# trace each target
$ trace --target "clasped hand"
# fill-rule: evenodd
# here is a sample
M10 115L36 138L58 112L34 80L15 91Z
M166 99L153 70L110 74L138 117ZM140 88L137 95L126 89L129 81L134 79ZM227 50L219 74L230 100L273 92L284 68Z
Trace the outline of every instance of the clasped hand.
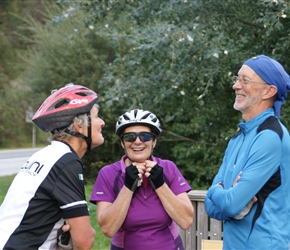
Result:
M143 163L141 163L133 162L130 166L126 167L125 180L125 186L134 192L138 186L140 186L141 181L142 179L142 175L144 175L149 178L149 182L150 184L153 189L156 189L163 185L164 183L163 168L155 162L153 161L147 160Z

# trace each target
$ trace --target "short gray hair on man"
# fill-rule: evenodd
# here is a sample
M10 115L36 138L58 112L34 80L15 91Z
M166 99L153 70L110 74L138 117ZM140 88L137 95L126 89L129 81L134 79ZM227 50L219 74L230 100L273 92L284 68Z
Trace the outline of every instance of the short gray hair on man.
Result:
M72 134L77 132L73 124L73 122L76 122L79 127L88 126L89 124L89 115L87 114L80 114L73 119L73 121L68 127L53 133L52 132L48 140L50 142L54 140L60 141L65 140L71 140L69 139L73 136L72 135L65 132L65 130L69 130ZM99 109L99 105L97 104L94 105Z
M72 134L73 133L77 132L72 122L68 127L61 130L57 132L53 133L52 132L50 136L48 139L50 142L54 140L60 141L63 140L70 140L70 139L72 135L65 132L65 130L69 130ZM88 115L86 114L82 114L77 116L72 120L76 122L78 126L82 127L84 126L88 126Z

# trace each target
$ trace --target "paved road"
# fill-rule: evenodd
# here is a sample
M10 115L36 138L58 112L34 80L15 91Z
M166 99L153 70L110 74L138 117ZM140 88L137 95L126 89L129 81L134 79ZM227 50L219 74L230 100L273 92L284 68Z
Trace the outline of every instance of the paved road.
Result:
M6 176L16 174L29 157L35 152L39 150L41 148L27 148L29 149L25 149L5 150L0 150L0 176Z

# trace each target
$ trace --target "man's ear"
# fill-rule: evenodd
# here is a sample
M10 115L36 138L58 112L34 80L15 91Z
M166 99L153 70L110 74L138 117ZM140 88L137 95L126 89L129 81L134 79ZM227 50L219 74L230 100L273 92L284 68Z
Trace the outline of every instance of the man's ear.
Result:
M155 148L157 142L157 138L153 140L153 148Z
M74 122L73 120L73 125L77 132L81 133L82 135L83 131L83 127L80 127L75 120Z
M264 97L265 95L265 99L271 98L275 96L276 95L278 90L277 91L277 87L273 85L269 85L269 87L268 85L266 89L265 92L266 90Z

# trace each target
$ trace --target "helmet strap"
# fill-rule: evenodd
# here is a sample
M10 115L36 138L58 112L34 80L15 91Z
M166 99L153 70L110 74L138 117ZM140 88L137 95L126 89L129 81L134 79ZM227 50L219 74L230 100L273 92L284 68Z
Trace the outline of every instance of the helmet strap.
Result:
M75 136L81 138L85 140L87 144L87 150L85 154L86 155L88 155L90 153L91 149L92 139L91 135L92 133L91 120L90 113L88 113L88 136L86 136L78 132L71 132L70 130L66 129L65 128L64 132L69 134L73 136Z
M91 120L90 113L88 113L88 135L85 140L86 140L87 146L87 150L85 155L88 155L90 153L91 149L92 139L92 135L91 137L92 131Z

